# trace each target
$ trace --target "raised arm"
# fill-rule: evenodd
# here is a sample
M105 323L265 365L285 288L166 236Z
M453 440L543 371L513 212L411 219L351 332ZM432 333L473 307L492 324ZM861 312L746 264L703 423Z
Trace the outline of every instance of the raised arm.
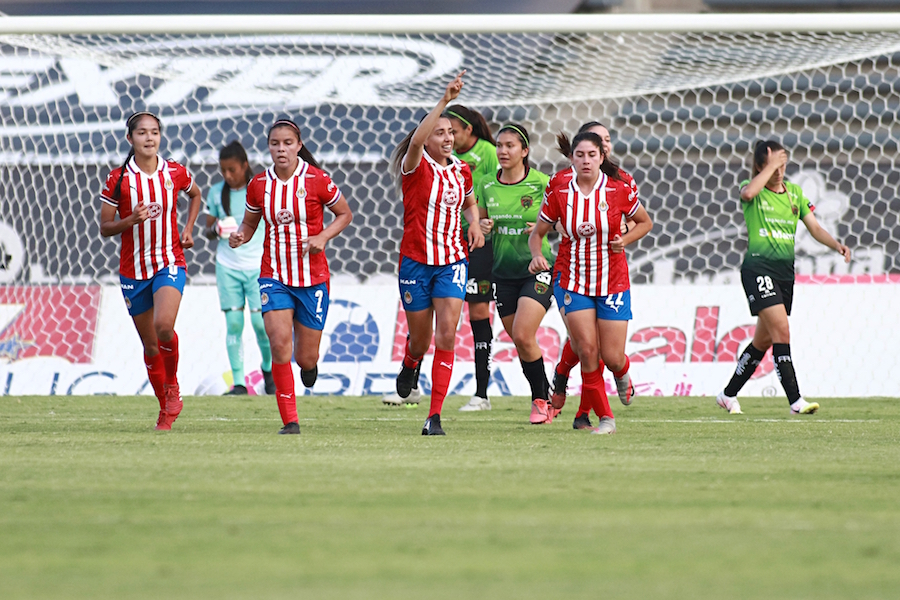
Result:
M457 75L448 85L441 99L431 111L418 125L410 141L409 147L402 163L402 169L404 173L409 173L417 167L422 158L424 150L424 145L428 137L435 128L441 115L448 104L457 98L463 86L462 78L466 71L464 70ZM477 223L477 219L469 222Z
M771 148L768 151L766 164L763 168L745 187L741 189L740 196L742 201L749 202L760 193L775 172L787 163L787 153L783 150L777 150L773 152Z

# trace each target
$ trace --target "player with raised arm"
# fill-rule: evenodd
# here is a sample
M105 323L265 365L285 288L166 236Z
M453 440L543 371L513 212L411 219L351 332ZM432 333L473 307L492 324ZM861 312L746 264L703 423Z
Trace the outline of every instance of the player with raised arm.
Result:
M837 241L821 227L813 213L814 207L800 187L784 179L788 156L783 146L775 141L763 141L756 144L753 157L752 178L739 184L741 204L748 231L748 247L741 269L741 278L752 316L758 317L753 338L738 359L735 372L725 389L716 396L718 405L733 415L742 412L736 395L753 374L771 345L778 377L787 396L791 414L813 414L820 408L818 403L805 401L799 391L790 348L789 316L792 308L794 281L794 238L798 222L802 221L815 240L841 254L848 263L851 257L850 249Z
M600 137L588 131L575 136L571 146L575 175L566 185L548 186L539 221L528 239L532 259L529 269L532 273L546 271L550 267L542 252L542 240L557 222L561 222L569 240L568 248L560 251L555 264L554 293L558 305L565 316L581 364L583 383L583 392L600 418L599 426L591 431L602 434L615 433L616 425L609 404L600 393L604 386L598 366L601 356L619 378L627 374L628 360L624 352L628 321L631 317L629 273L624 248L647 234L652 227L650 218L629 186L619 178L618 167L606 159ZM636 226L622 236L621 223L623 218L633 220Z
M531 389L532 398L530 420L533 425L552 422L552 415L547 402L549 389L542 354L536 338L536 333L551 303L552 291L552 276L549 269L536 273L529 272L530 256L527 239L535 225L540 211L542 196L550 177L530 167L528 156L530 151L528 133L524 126L517 124L506 124L498 132L497 154L500 170L483 178L476 191L482 221L491 229L494 245L492 275L497 310L506 331L515 344L523 371ZM544 238L541 248L542 255L549 262L553 258L549 243Z
M158 400L159 408L156 430L170 430L183 407L177 376L178 358L178 337L174 329L186 278L186 264L183 249L193 247L192 231L201 207L201 193L191 174L182 164L160 157L161 123L157 116L148 112L137 112L127 119L127 138L132 147L122 166L109 173L101 193L100 230L103 237L121 235L120 282L128 311L132 318L144 348L144 359L150 383ZM190 200L187 223L179 236L177 221L177 198L180 191L186 192Z
M230 247L237 248L251 239L261 219L265 221L265 237L259 282L263 318L272 349L272 370L278 406L283 425L278 434L300 434L291 362L292 354L301 369L301 382L310 389L316 381L320 341L328 311L330 274L324 250L328 242L342 232L352 220L352 213L347 201L326 172L321 169L309 150L302 142L300 129L292 120L279 119L270 127L267 138L273 165L264 172L255 176L248 184L246 210L242 224L229 238ZM324 228L324 208L328 208L336 217Z
M441 99L412 132L403 139L393 153L391 166L393 174L400 179L404 211L404 221L400 252L399 287L409 329L402 365L396 381L396 391L401 398L408 398L417 379L422 359L434 336L435 350L432 371L432 394L428 417L423 426L422 435L444 435L440 417L443 402L448 390L453 368L456 331L462 308L467 278L467 251L484 246L484 235L479 227L469 227L467 245L461 235L463 213L474 224L480 220L473 193L471 172L468 166L453 155L453 134L450 119L443 115L445 107L458 96L463 86L464 71L448 84Z
M217 239L216 256L216 279L220 305L226 320L226 347L233 378L233 387L225 395L246 395L243 348L244 313L245 299L250 311L250 317L262 358L261 368L267 394L275 394L275 386L271 371L271 350L261 311L259 287L260 265L263 252L264 231L259 229L248 243L237 249L229 247L228 238L237 228L237 218L243 217L246 204L246 188L253 175L246 151L238 140L234 140L219 150L219 163L223 181L211 185L206 202L206 226L203 233L210 239Z

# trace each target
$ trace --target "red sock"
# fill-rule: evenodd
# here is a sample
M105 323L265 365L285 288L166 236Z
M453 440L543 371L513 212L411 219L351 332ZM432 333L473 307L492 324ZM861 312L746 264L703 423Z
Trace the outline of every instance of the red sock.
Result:
M177 371L179 355L178 350L178 337L176 333L169 342L158 341L158 345L165 369L165 384L171 385L177 383Z
M562 355L556 369L557 374L568 376L572 368L579 364L579 359L577 355L574 351L568 338L563 346Z
M276 396L279 412L284 425L293 422L298 422L298 417L296 407L295 387L293 374L290 362L281 364L272 362L272 374L276 389Z
M626 353L625 358L625 363L621 370L614 372L614 377L620 378L626 374L629 370L630 365L630 361Z
M432 370L432 388L431 403L429 415L440 414L443 402L448 391L454 362L454 351L440 350L436 349L434 355L434 360Z
M160 404L160 410L165 411L165 396L163 386L165 382L165 368L161 352L150 358L145 352L144 357L145 366L147 370L149 381Z
M600 369L589 373L582 372L583 385L582 390L582 397L588 396L592 404L594 411L598 417L607 416L614 419L604 388L605 386Z
M411 339L407 338L405 349L405 353L403 361L404 366L408 368L414 368L418 365L422 358L422 356L414 357L410 352L410 340Z
M591 399L582 392L580 405L577 414L576 412L576 417L584 415L588 415L593 407ZM601 375L601 381L602 379L602 373L605 366L602 360L600 359L598 371ZM601 394L606 397L605 385L601 385Z

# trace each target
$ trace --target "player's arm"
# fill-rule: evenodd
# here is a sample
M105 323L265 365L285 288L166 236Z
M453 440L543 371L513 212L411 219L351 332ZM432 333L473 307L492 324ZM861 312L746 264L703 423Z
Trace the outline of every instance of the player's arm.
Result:
M100 216L100 226L101 236L106 237L110 237L120 234L125 231L146 220L149 216L149 212L145 204L141 204L137 205L132 213L127 217L123 219L116 219L117 207L104 202L101 207Z
M480 223L480 218L479 211L474 194L470 193L465 197L463 205L463 212L469 223ZM481 227L469 227L468 234L468 242L470 251L484 246L485 240L484 234Z
M309 238L307 243L303 249L303 254L316 254L323 251L328 241L340 234L352 221L352 212L346 199L342 195L339 200L328 207L335 216L331 223L318 234Z
M423 155L425 143L435 128L446 106L458 96L463 86L462 78L466 71L462 70L447 86L443 96L437 104L425 118L418 125L412 137L401 167L404 173L411 173L419 164ZM470 220L469 223L475 223L477 220Z
M763 189L776 171L787 163L787 153L783 150L773 151L769 148L766 163L759 173L745 186L741 189L740 196L742 201L749 202L753 200Z
M641 204L629 220L635 224L623 235L617 234L609 245L611 252L616 253L624 252L624 248L628 245L637 241L651 231L652 227L652 221L648 214Z
M253 212L249 210L245 210L245 214L242 222L237 231L230 234L229 239L229 244L231 248L236 248L250 240L253 236L257 228L262 217L261 209L257 212Z
M814 239L821 244L834 250L841 254L845 258L845 263L849 263L851 258L851 251L847 246L840 243L820 225L812 212L805 215L802 219L804 224Z
M202 194L197 184L193 182L191 188L188 189L187 193L189 197L189 212L187 221L181 235L181 244L184 249L191 248L194 244L192 232L199 214L202 204Z
M203 232L205 236L209 239L216 239L218 236L215 230L215 225L217 220L216 217L210 214L206 214L206 219L205 226Z
M549 223L543 219L539 219L532 229L528 239L528 244L532 259L529 265L529 272L533 274L549 270L550 266L543 254L542 249L543 239L553 228L553 224Z

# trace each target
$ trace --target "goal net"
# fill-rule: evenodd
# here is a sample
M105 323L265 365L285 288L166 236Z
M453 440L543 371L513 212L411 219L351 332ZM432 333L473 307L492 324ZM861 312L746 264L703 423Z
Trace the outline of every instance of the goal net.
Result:
M468 69L461 103L484 113L494 130L507 121L523 123L532 134L532 161L547 174L566 166L554 149L556 132L575 132L584 121L601 121L610 128L615 157L637 181L641 198L655 224L652 233L628 250L636 315L627 342L641 394L710 394L726 382L738 350L754 331L737 275L747 242L736 186L749 175L749 158L756 140L775 138L789 149L788 179L800 184L815 205L819 222L855 252L849 266L801 229L797 239L798 290L794 316L801 377L811 395L889 395L895 392L858 374L870 371L865 356L897 375L896 326L884 327L882 311L896 310L900 263L898 112L900 105L900 30L882 16L779 17L778 29L762 28L759 16L629 19L580 15L570 18L497 20L508 32L482 33L462 23L437 31L430 18L373 20L365 32L357 19L316 20L224 18L134 24L138 19L0 21L0 393L136 393L145 379L140 370L118 364L140 352L116 288L119 241L100 237L98 193L105 172L120 165L128 150L123 123L131 112L151 109L163 120L163 154L189 166L204 194L216 180L218 148L236 138L248 149L256 171L269 165L264 132L277 117L288 115L300 124L305 141L351 202L354 224L327 249L338 305L323 346L323 360L336 366L320 393L376 393L393 368L395 340L404 329L394 284L402 226L402 207L386 166L393 148L435 101L453 73ZM196 247L188 253L189 291L179 327L195 327L201 348L222 346L213 359L203 351L183 376L196 385L208 373L225 371L224 334L214 290L214 245L195 232ZM500 350L492 393L515 392L518 366L495 318ZM552 313L543 334L550 363L566 333ZM756 393L782 393L768 365L747 389ZM859 358L841 352L853 331L869 336ZM456 392L467 393L471 378L462 368ZM857 373L849 379L828 372Z

